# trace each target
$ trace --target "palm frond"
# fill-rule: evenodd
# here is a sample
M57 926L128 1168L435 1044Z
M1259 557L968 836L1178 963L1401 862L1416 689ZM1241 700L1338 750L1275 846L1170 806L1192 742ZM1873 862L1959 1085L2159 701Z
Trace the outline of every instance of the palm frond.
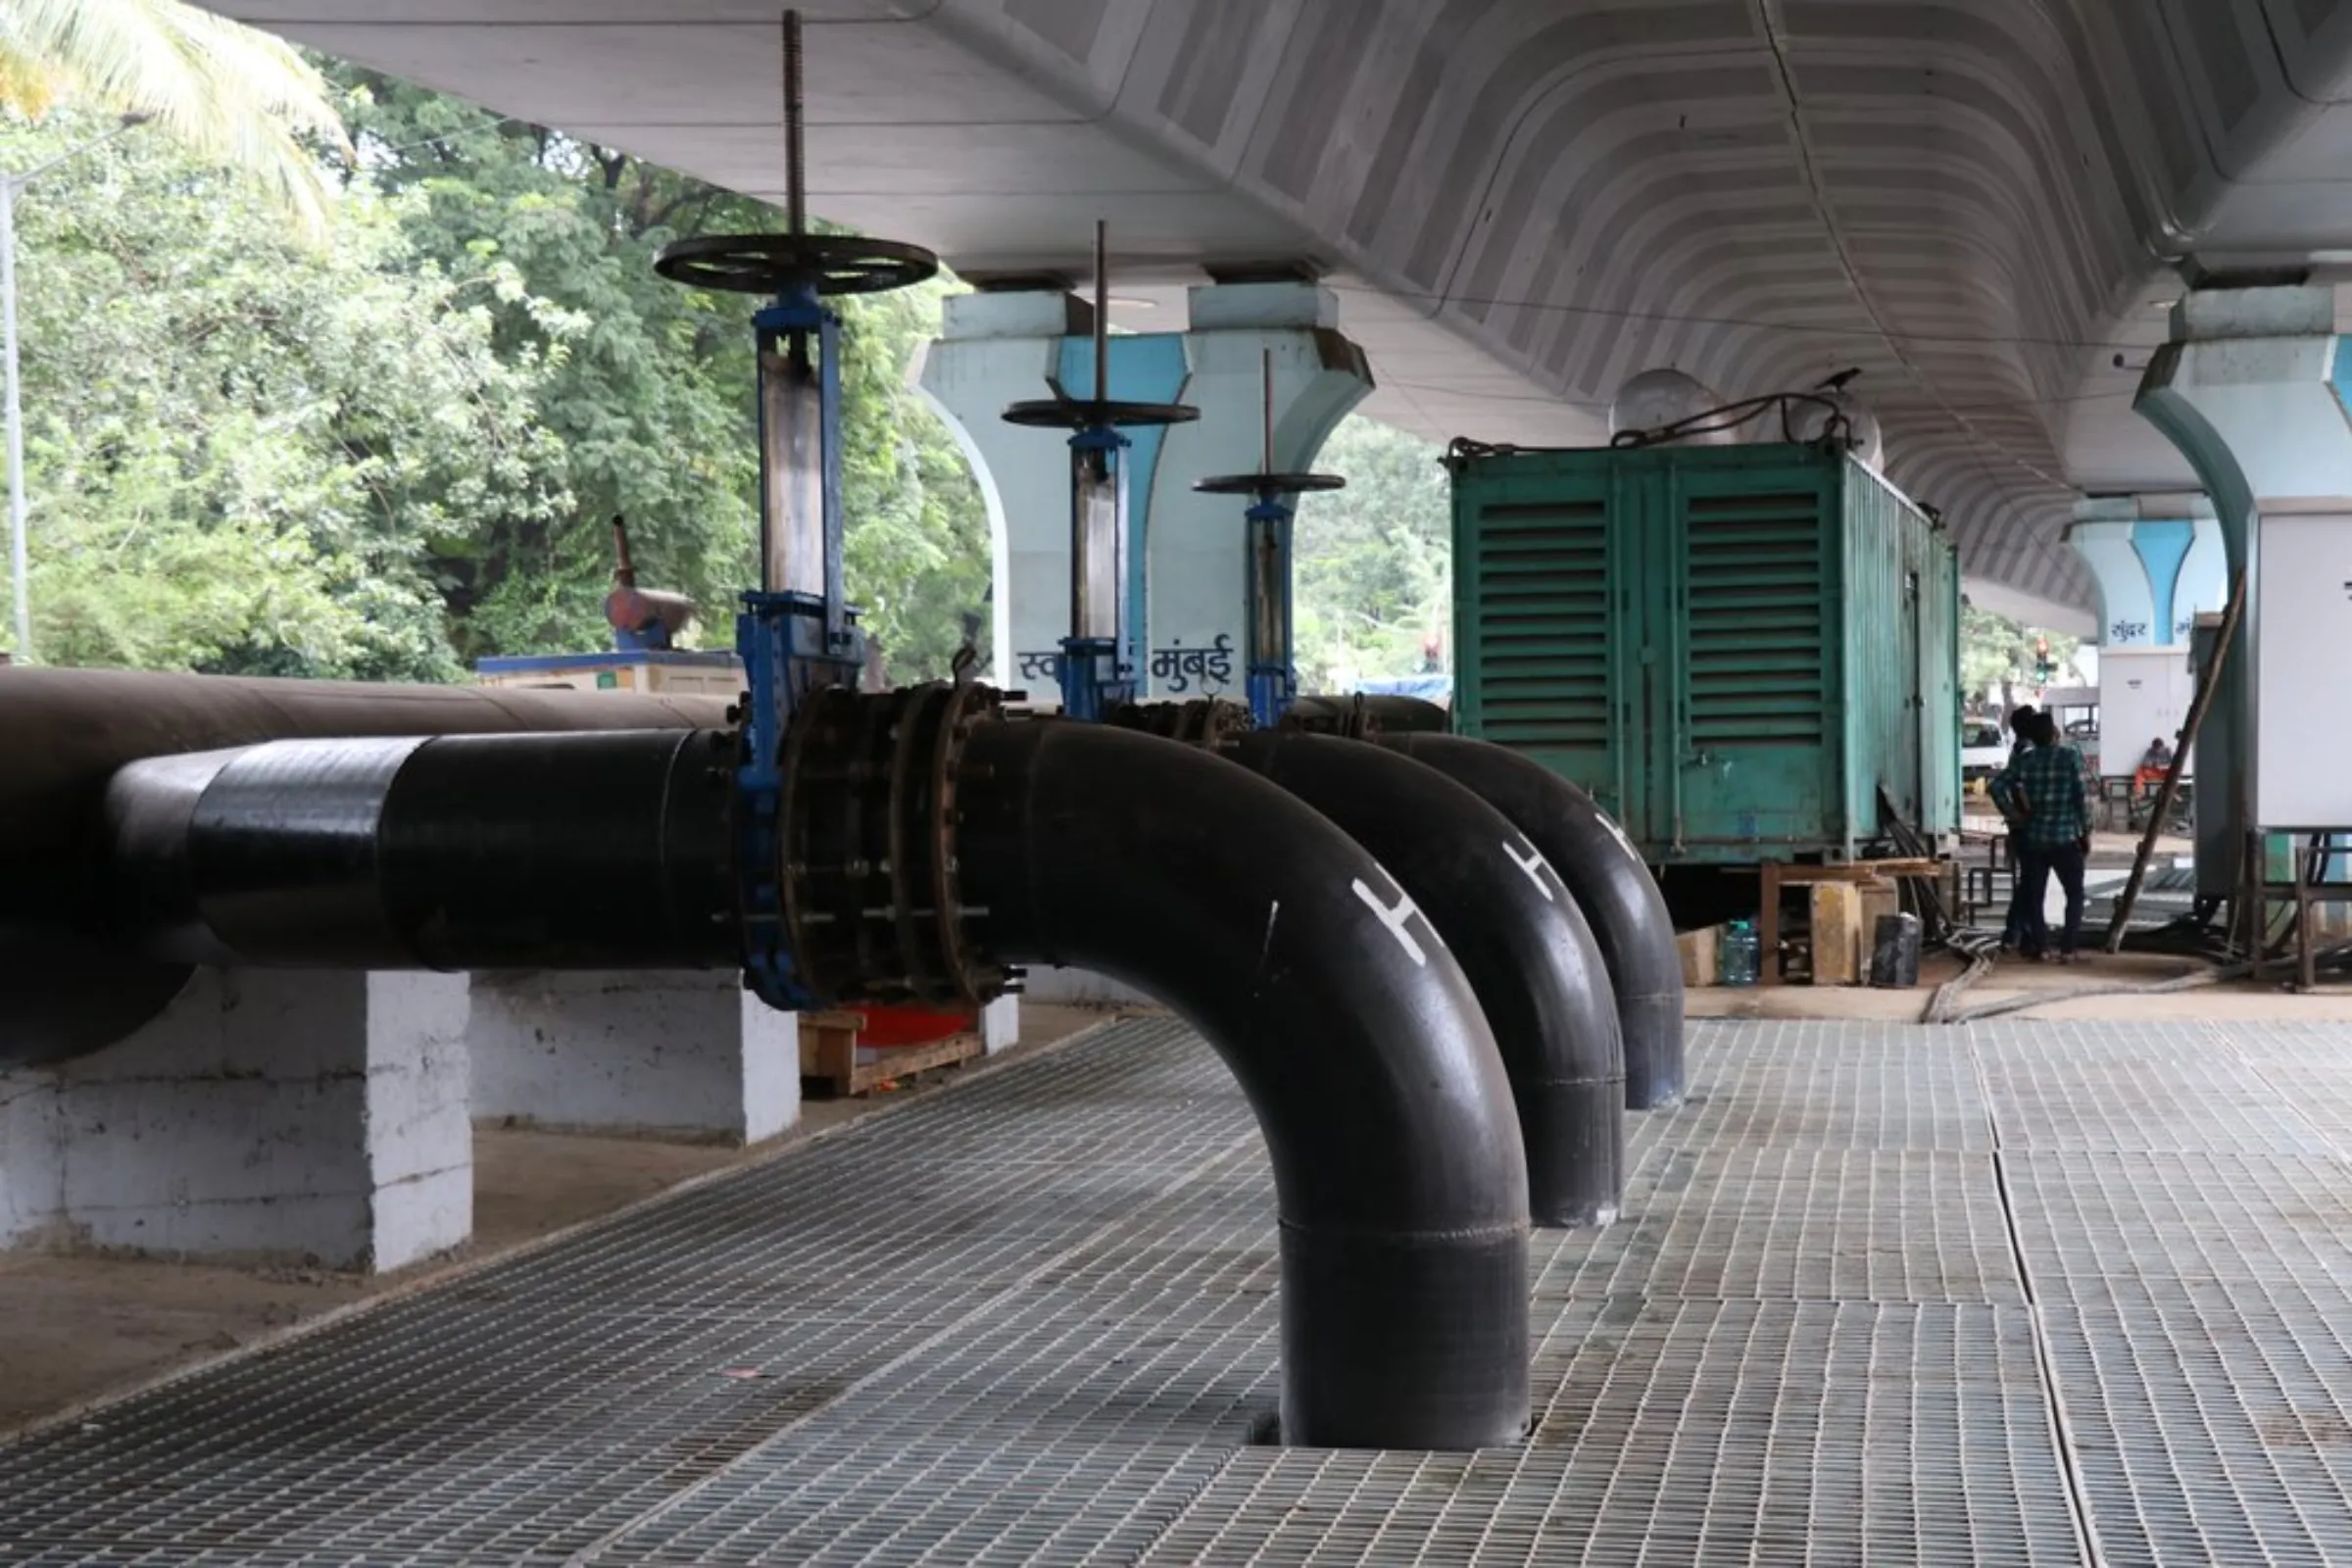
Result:
M331 203L328 186L305 136L349 153L344 127L317 72L285 41L176 0L0 0L0 101L34 112L45 106L41 89L69 88L117 110L151 115L163 132L258 179L312 239L323 235Z

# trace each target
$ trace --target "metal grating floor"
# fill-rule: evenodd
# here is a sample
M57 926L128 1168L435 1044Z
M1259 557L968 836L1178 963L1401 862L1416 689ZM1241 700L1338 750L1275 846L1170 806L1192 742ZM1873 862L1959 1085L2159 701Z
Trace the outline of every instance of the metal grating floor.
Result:
M1206 1047L1171 1022L1126 1023L543 1247L0 1447L0 1563L2352 1563L2352 1027L1988 1023L1965 1029L1751 1021L1695 1027L1691 1100L1633 1123L1627 1219L1605 1231L1537 1235L1535 1430L1523 1447L1463 1455L1279 1450L1249 1443L1274 1399L1277 1321L1268 1177L1249 1109Z

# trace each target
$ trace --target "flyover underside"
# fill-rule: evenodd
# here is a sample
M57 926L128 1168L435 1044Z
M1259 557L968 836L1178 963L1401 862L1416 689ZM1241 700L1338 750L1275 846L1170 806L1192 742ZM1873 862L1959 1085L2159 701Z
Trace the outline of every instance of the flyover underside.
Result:
M1174 1023L1132 1022L494 1264L0 1447L0 1558L10 1562L1141 1562L1905 1561L2081 1562L2083 1520L2106 1561L2339 1560L2352 1550L2352 1061L2346 1030L2265 1025L1700 1025L1688 1103L1636 1121L1626 1223L1538 1239L1536 1433L1525 1448L1453 1455L1268 1449L1248 1441L1275 1397L1276 1305L1269 1183L1251 1115L1207 1049Z

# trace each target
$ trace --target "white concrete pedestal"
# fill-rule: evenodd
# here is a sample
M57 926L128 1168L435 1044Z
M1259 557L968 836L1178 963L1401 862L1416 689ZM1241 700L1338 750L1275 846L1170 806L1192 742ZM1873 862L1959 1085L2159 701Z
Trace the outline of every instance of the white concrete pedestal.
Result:
M54 1069L0 1075L0 1245L43 1244L174 1256L311 1261L324 1266L394 1269L463 1243L472 1230L472 1164L466 1053L466 985L459 975L203 970L161 1016L119 1045Z
M1019 1006L1021 998L1017 995L1004 995L986 1004L980 1012L980 1030L986 1053L994 1054L1017 1045L1020 1038Z
M798 1121L801 1094L797 1018L765 1006L730 970L567 973L541 971L475 974L470 1028L473 1115L554 1130L618 1133L744 1144L775 1137Z

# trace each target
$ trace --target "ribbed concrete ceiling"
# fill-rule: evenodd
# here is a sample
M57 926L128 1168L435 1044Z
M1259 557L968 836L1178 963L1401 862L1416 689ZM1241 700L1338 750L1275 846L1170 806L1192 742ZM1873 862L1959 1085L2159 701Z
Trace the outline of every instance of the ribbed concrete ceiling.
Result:
M1373 412L1433 435L1553 443L1599 440L1607 398L1630 373L1671 364L1730 396L1804 387L1848 365L1885 426L1891 476L1949 514L1979 602L2087 627L2088 583L2056 540L2079 489L2184 489L2187 471L2128 409L2183 256L2221 267L2352 252L2352 4L2344 0L809 0L812 206L871 233L931 244L965 272L1052 269L1082 279L1094 218L1112 221L1117 293L1166 302L1202 265L1302 259L1330 271L1383 385ZM220 9L332 52L765 196L781 190L776 7L761 0L227 0Z

